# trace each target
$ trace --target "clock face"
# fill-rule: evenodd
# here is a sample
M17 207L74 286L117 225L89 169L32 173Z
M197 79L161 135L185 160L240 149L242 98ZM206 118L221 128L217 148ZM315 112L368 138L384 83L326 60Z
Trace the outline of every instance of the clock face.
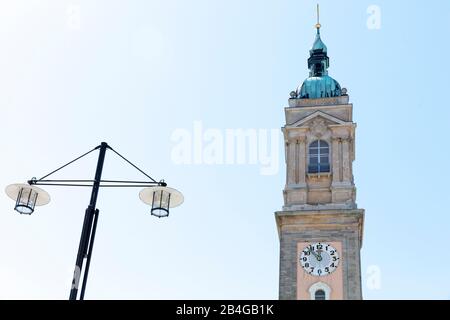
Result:
M305 272L314 276L326 276L330 274L335 271L339 264L340 257L338 251L332 246L328 244L324 243L314 243L304 248L300 255L300 262Z

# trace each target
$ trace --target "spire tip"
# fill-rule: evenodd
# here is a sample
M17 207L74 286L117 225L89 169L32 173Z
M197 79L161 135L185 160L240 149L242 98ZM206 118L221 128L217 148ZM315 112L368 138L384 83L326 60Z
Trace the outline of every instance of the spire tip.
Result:
M321 29L320 18L320 8L318 3L317 5L317 24L315 26L318 31L319 31L320 27Z

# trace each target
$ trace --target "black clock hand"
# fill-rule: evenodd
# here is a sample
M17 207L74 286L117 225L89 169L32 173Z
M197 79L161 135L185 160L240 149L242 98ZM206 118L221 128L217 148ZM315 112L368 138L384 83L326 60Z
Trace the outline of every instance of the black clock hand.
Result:
M310 246L310 252L312 252L318 262L322 261L321 250L319 250L316 254L313 250L313 246Z
M314 251L312 246L310 246L309 249L310 253L312 253L314 257L315 257L317 261L321 261L319 259L319 257Z

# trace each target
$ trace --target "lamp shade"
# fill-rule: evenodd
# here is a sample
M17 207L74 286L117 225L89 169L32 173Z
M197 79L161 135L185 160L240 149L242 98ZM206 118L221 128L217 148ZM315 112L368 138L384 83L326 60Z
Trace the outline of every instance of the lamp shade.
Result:
M151 214L160 218L169 216L169 209L176 207L182 204L184 200L183 195L178 190L171 188L162 186L153 187L145 188L139 192L139 196L142 201L146 204L151 205Z
M35 206L40 206L48 204L50 202L50 198L49 194L45 191L37 187L26 184L12 184L7 186L5 190L6 194L13 200L16 201L15 210L20 213L29 215L33 213Z

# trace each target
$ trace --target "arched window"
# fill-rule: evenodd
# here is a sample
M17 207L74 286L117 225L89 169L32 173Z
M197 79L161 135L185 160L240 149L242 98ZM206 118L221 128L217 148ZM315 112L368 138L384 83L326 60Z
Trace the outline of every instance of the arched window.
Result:
M330 286L325 283L321 282L317 282L312 285L309 289L310 297L311 300L330 300L331 298L331 290Z
M315 292L315 300L326 300L326 294L324 290L320 289Z
M318 140L311 143L309 147L309 161L308 172L313 174L318 173L326 173L330 172L330 168L329 153L330 155L329 145L326 141Z

